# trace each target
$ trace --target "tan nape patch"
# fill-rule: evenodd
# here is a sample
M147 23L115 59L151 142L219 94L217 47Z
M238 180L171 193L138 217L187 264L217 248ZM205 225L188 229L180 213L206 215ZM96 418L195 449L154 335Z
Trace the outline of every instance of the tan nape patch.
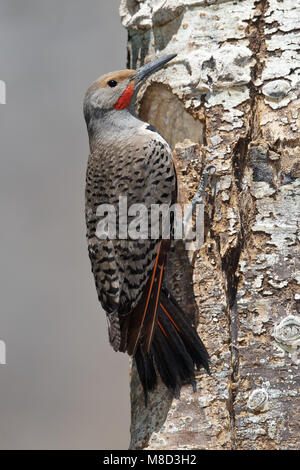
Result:
M103 88L108 85L107 84L108 81L113 79L117 81L118 82L120 82L131 77L137 73L136 70L128 69L124 70L112 72L102 76L96 82L99 88Z

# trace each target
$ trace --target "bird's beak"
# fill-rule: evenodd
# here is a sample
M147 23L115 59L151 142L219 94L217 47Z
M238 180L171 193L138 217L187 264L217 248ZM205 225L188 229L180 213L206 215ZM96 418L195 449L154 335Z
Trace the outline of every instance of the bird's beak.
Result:
M136 74L131 77L130 81L133 80L135 81L135 85L137 86L142 83L145 79L153 73L160 69L168 62L177 56L177 54L169 54L169 55L156 59L155 60L144 65L138 70Z

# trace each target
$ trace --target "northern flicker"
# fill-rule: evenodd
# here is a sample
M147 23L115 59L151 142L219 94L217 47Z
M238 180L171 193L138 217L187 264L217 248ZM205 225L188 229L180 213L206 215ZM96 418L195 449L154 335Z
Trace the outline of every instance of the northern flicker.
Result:
M113 205L118 212L119 196L126 196L128 206L139 203L150 209L152 204L166 204L170 206L177 201L176 176L170 146L151 125L142 121L135 115L134 106L135 96L141 84L148 76L162 67L177 55L171 54L148 63L137 70L123 70L110 73L99 78L87 90L84 101L84 112L89 138L90 149L86 177L86 214L88 249L99 299L107 317L109 340L114 349L134 356L147 403L147 393L155 387L158 373L167 387L178 397L182 383L190 382L195 390L195 367L203 366L209 372L208 353L198 335L175 300L164 285L164 269L171 240L160 237L133 239L111 238L101 239L97 233L97 208L104 204Z

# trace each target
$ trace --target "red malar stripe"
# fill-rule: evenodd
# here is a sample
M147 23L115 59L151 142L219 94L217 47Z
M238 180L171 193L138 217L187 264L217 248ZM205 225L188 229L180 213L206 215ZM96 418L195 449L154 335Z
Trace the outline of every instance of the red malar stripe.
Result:
M133 84L129 84L114 106L115 109L117 110L121 110L129 106L134 90L134 86Z

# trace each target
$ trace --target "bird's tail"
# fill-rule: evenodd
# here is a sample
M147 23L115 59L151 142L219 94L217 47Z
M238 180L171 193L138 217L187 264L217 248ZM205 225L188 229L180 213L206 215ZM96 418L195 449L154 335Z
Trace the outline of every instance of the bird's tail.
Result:
M196 389L195 374L195 368L204 367L209 374L209 357L205 347L194 328L189 323L186 319L184 314L174 298L169 294L165 288L162 288L160 293L156 324L151 346L149 353L144 353L140 344L135 353L135 358L138 372L144 391L146 405L147 403L147 394L155 387L157 379L156 372L157 371L165 385L171 390L176 398L178 398L182 384L188 382Z

